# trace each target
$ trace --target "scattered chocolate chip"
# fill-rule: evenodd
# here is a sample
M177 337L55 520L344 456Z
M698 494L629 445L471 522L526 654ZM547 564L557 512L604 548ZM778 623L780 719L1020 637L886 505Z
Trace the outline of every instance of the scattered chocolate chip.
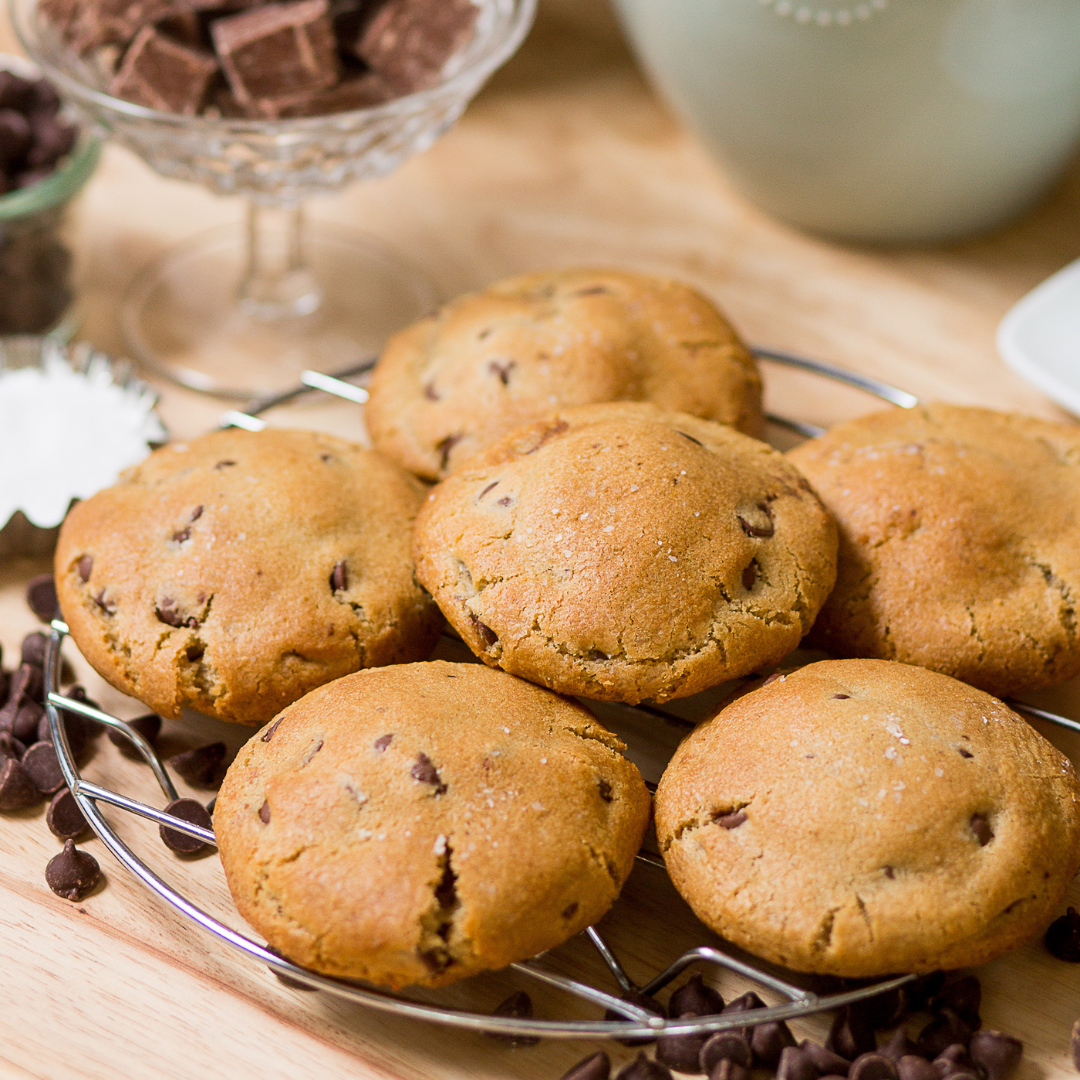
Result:
M986 817L981 814L974 814L970 820L970 826L978 841L981 846L986 846L993 838L994 834Z
M669 1015L674 1018L699 1017L720 1014L724 1007L723 998L716 990L704 983L700 973L694 973L688 981L671 995L668 1005Z
M867 1023L863 1015L854 1011L848 1006L838 1012L835 1017L825 1044L826 1048L849 1060L853 1061L861 1055L876 1050L876 1041L873 1030Z
M673 1080L670 1070L662 1063L648 1059L643 1052L639 1052L638 1057L632 1062L623 1068L616 1076L616 1080Z
M21 648L21 663L30 665L43 670L48 637L42 632L36 631L24 637Z
M12 694L2 708L0 708L0 732L6 732L10 734L19 709L24 699L21 696Z
M655 1015L666 1018L667 1014L664 1006L650 997L636 991L622 995L622 999ZM655 1041L653 1036L640 1036L617 1040L624 1045L631 1046L645 1045ZM605 1013L605 1020L613 1021L629 1019L624 1015L609 1009Z
M169 803L165 808L165 812L189 823L208 829L212 829L212 819L205 807L194 799L180 798ZM191 855L207 850L210 846L195 837L161 824L159 831L162 840L168 848L180 854Z
M975 1067L970 1057L967 1046L961 1043L956 1043L950 1045L931 1062L938 1071L940 1076L944 1077L957 1072L975 1072Z
M330 576L329 581L330 587L332 592L342 592L348 590L348 575L347 566L344 560L336 563Z
M373 744L373 749L379 752L383 752L390 746L393 739L393 733L380 736Z
M73 755L77 758L81 755L91 737L90 722L77 714L64 712L61 717L67 736L69 746ZM36 733L36 741L52 743L52 731L47 713L43 712Z
M885 1056L875 1052L863 1053L852 1062L847 1075L850 1080L897 1080L898 1076L895 1063Z
M776 1073L776 1080L818 1080L818 1072L808 1057L797 1047L785 1047L781 1054Z
M984 1072L987 1080L1007 1080L1019 1063L1023 1053L1023 1044L1019 1039L996 1030L978 1030L972 1036L969 1046L970 1060Z
M939 1073L927 1059L914 1053L905 1055L898 1059L895 1064L899 1080L941 1080Z
M905 1028L901 1025L879 1048L880 1053L894 1062L898 1062L903 1057L917 1053L915 1045L908 1036Z
M499 639L495 632L478 618L475 614L470 613L470 617L475 630L480 638L483 646L486 650L498 643Z
M747 814L742 810L735 812L720 816L714 819L715 823L728 830L734 830L747 821Z
M520 1019L531 1019L533 1015L532 1000L525 991L518 991L511 994L493 1010L492 1016ZM541 1040L537 1037L532 1036L492 1034L492 1038L517 1046L535 1045Z
M447 785L442 782L440 775L434 764L423 752L417 754L416 763L410 768L410 773L418 782L433 785L435 789L434 795L442 795L447 789Z
M958 751L961 756L966 759L973 759L974 755L970 751L963 747L957 747Z
M52 574L47 573L33 577L26 587L26 600L29 607L39 620L45 623L50 623L58 615L58 602L55 584Z
M9 731L0 732L0 754L4 757L14 758L20 761L25 751L25 746L21 741L16 739Z
M9 699L21 696L40 704L43 700L43 679L42 668L38 665L23 661L12 675L9 691Z
M76 848L73 839L65 839L64 850L48 862L45 873L46 880L50 888L55 894L72 902L81 901L91 892L101 879L100 868L96 859L89 853Z
M891 1027L900 1021L906 1010L906 999L899 988L869 997L851 1005L852 1011L858 1014L869 1028L875 1031ZM892 877L891 868L886 868L886 877Z
M74 840L89 830L88 824L72 793L65 787L55 794L48 807L46 817L46 824L52 834L62 840Z
M0 811L7 812L27 809L36 805L41 800L41 794L20 762L13 757L0 758Z
M709 1037L707 1033L688 1033L684 1034L660 1034L656 1041L656 1058L670 1068L683 1072L695 1073L700 1071L698 1065L702 1049Z
M280 972L274 968L270 967L269 969L274 976L284 985L292 989L305 992L316 992L318 988L296 980L285 974ZM267 944L267 951L283 959L288 959L282 952L271 945Z
M215 780L227 752L225 742L215 742L179 753L167 759L169 766L191 786L211 791L216 787Z
M754 991L749 991L727 1003L722 1011L722 1015L728 1015L758 1009L766 1008L764 1001ZM737 1033L741 1032L749 1043L751 1028L750 1026L740 1029L734 1029Z
M767 538L774 535L775 528L772 516L772 512L767 503L762 503L752 510L744 510L736 515L742 529L747 536L754 538Z
M22 766L41 795L51 795L64 786L64 777L59 764L54 746L51 742L38 742L28 747L22 759Z
M273 736L282 722L282 719L276 719L261 736L261 741L266 742L270 742Z
M162 726L162 718L157 714L152 713L127 721L128 726L135 730L154 748ZM109 740L127 756L139 760L143 760L142 756L132 743L118 730L109 727L108 735Z
M750 1080L751 1072L741 1065L729 1059L722 1059L716 1063L708 1074L708 1080Z
M923 976L905 986L908 1010L914 1012L923 1010L942 988L945 981L945 973L941 971L936 971Z
M953 1009L945 1007L925 1026L919 1036L918 1045L919 1053L931 1061L939 1056L946 1048L955 1043L968 1044L974 1029L959 1016Z
M757 581L759 570L757 560L752 560L742 571L741 579L743 587L746 591L752 591Z
M820 1045L815 1043L808 1039L803 1039L797 1046L822 1075L832 1075L847 1076L851 1064L849 1060Z
M109 596L103 587L92 598L97 607L106 615L111 616L115 614L117 609L116 602Z
M709 1037L701 1049L699 1059L700 1071L708 1073L719 1060L730 1060L747 1069L751 1067L753 1060L753 1054L749 1038L739 1030L719 1031Z
M10 732L16 739L26 744L36 741L38 728L45 714L41 705L34 701L24 699L12 720Z
M84 554L77 562L76 567L80 580L84 583L88 582L92 573L94 558L88 554Z
M75 684L70 689L65 696L70 700L75 701L100 710L99 703L89 697L84 687L79 684ZM95 733L100 733L102 729L99 725L95 724L88 729Z
M265 799L258 812L258 816L264 824L269 824L271 820L271 810L268 801Z
M934 1012L946 1007L952 1009L976 1030L980 1027L981 985L976 975L967 975L943 987L932 1002Z
M751 1033L751 1047L756 1062L772 1069L777 1067L782 1052L785 1048L796 1046L796 1041L786 1023L773 1021L755 1026ZM875 1077L863 1080L879 1080Z
M610 1080L610 1060L607 1054L601 1050L575 1064L559 1080Z

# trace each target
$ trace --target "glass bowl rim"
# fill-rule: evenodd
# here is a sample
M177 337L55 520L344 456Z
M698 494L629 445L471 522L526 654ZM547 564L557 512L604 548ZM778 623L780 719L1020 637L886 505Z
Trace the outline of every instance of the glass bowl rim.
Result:
M471 84L484 81L517 51L534 23L538 0L511 0L512 12L504 34L487 45L483 53L472 63L429 88L368 107L313 116L273 120L218 118L163 112L129 102L92 88L58 68L40 53L38 30L32 23L38 7L38 0L8 0L9 15L19 41L41 71L71 97L84 104L90 103L99 110L121 114L130 120L142 120L217 136L227 133L241 138L246 135L286 136L358 119L377 119L424 107L439 99L448 91L459 91Z

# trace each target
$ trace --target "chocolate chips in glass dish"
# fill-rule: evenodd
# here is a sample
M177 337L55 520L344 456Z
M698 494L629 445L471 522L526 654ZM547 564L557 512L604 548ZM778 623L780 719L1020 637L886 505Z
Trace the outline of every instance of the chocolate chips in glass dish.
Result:
M94 0L41 0L39 8L71 49L94 62L108 80L108 89L113 95L158 111L212 117L264 119L311 116L367 107L435 86L448 62L472 38L480 8L471 0Z
M27 79L7 70L0 70L0 194L31 185L50 175L55 169L58 162L72 150L78 137L78 128L60 116L60 100L51 83L45 79Z

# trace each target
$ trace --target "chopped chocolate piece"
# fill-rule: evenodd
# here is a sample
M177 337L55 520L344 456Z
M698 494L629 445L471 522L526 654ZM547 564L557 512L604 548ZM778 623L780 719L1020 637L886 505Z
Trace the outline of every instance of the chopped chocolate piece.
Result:
M879 1047L879 1052L894 1062L898 1062L902 1057L916 1053L915 1045L908 1036L905 1028L901 1025L890 1038Z
M217 785L215 781L219 772L219 767L225 758L227 751L225 742L216 742L182 752L169 758L168 763L181 777L193 787L214 791Z
M729 1059L720 1059L713 1067L708 1076L708 1080L750 1080L751 1074L749 1070Z
M923 1028L918 1041L919 1053L931 1060L939 1056L946 1048L955 1043L968 1044L974 1029L951 1008L945 1007Z
M929 1061L920 1055L910 1054L902 1057L895 1063L899 1080L941 1080L939 1073Z
M9 108L0 110L0 168L9 169L12 163L23 160L31 145L32 139L30 123L22 113Z
M448 60L471 39L479 12L478 6L470 0L389 0L377 13L362 33L356 45L356 54L400 94L408 94L437 85Z
M35 631L25 637L21 647L21 662L43 669L47 639L46 635L40 631Z
M862 1054L876 1050L876 1041L873 1030L869 1026L861 1013L855 1012L849 1006L839 1011L835 1017L825 1044L827 1048L852 1062Z
M531 1019L533 1015L533 1009L531 999L528 994L523 991L518 991L511 994L493 1010L492 1015L500 1017L509 1017L519 1019ZM540 1039L534 1036L492 1034L492 1038L516 1046L526 1046L538 1044Z
M1019 1039L996 1030L978 1030L972 1036L969 1047L970 1060L985 1073L987 1080L1007 1080L1020 1062L1023 1052L1023 1044Z
M49 805L46 816L46 823L53 835L62 840L74 840L88 831L89 827L83 814L71 792L65 788L55 794Z
M110 86L111 93L134 103L163 112L193 115L197 112L212 78L218 69L217 60L202 51L191 48L164 35L152 26L144 26L132 42Z
M212 33L216 50L229 85L238 102L272 117L278 115L282 108L301 103L317 92L334 86L340 78L340 64L330 16L328 0L294 0L288 3L268 4L213 22Z
M847 1076L851 1064L848 1060L818 1044L814 1043L807 1038L798 1043L800 1049L822 1075L832 1075Z
M944 987L937 995L933 1003L934 1012L946 1007L952 1009L976 1030L981 1024L979 1013L981 1002L981 984L976 976L968 975Z
M31 171L46 170L47 176L56 162L72 151L77 140L79 128L57 117L43 115L32 123L32 144L27 155L26 161ZM56 611L54 606L53 613L47 620L35 609L35 613L44 621L51 621Z
M610 1080L610 1060L606 1052L600 1051L580 1061L562 1076L559 1080Z
M41 800L41 795L28 774L19 761L10 757L0 758L0 811L14 811L26 809L35 806Z
M751 1067L753 1059L752 1049L748 1038L738 1030L716 1032L709 1037L702 1048L699 1057L700 1070L707 1073L721 1060L730 1060L747 1069Z
M171 15L174 10L174 0L40 0L39 10L53 25L73 50L81 55L103 45L124 45L143 27ZM198 6L193 3L186 6Z
M694 973L688 981L671 995L668 1005L669 1015L674 1018L697 1017L720 1014L724 1007L723 998L716 990L704 983L700 973Z
M50 795L61 789L65 783L53 744L49 742L37 742L27 748L22 760L22 766L41 795Z
M756 1025L751 1031L751 1047L756 1062L774 1070L778 1065L781 1053L787 1047L794 1047L797 1043L786 1023L782 1021ZM864 1078L864 1080L877 1080L877 1078Z
M885 1056L875 1052L862 1054L852 1062L847 1075L850 1080L897 1080L898 1076L895 1063Z
M127 721L128 725L133 728L154 748L162 726L162 718L157 714L152 713ZM127 756L143 761L142 756L132 743L118 730L109 727L108 734L109 740Z
M666 1018L667 1014L665 1007L651 997L644 995L636 991L622 995L622 999L655 1015ZM621 1039L617 1040L627 1046L635 1046L644 1045L654 1042L655 1038L651 1036L641 1036ZM624 1015L609 1009L605 1013L605 1019L610 1021L617 1020L624 1021L629 1018Z
M48 862L45 873L46 880L51 890L59 896L73 902L80 901L90 894L101 878L100 868L95 858L89 853L76 848L73 839L66 839L63 851Z
M315 93L303 101L282 107L279 114L283 118L311 117L368 108L384 103L394 97L394 91L377 72L364 72L345 77L338 85Z
M19 740L15 739L13 735L8 731L4 731L0 733L0 755L20 760L25 752L25 745Z
M661 1063L648 1059L643 1052L639 1052L638 1057L622 1069L616 1076L616 1080L673 1080L670 1070Z
M797 1047L787 1047L782 1051L776 1074L776 1080L817 1080L818 1072L808 1057Z
M17 740L26 744L36 741L37 732L41 721L45 714L42 706L33 701L24 699L12 721L10 732Z
M209 813L202 804L193 799L181 798L168 803L165 812L191 824L212 830L212 820ZM172 850L180 854L190 855L209 850L209 845L195 837L161 824L159 831L162 841Z

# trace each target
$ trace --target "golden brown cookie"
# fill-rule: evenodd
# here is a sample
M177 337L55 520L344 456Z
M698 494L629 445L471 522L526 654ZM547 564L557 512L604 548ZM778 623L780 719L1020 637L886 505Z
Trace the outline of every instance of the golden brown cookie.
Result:
M441 625L437 610L415 580L408 536L423 494L418 482L379 454L343 440L312 432L271 429L255 433L232 429L164 447L124 474L120 482L74 507L63 524L54 562L61 611L81 652L106 680L164 715L176 717L185 705L228 721L259 725L312 688L360 668L427 657Z
M665 772L656 795L656 831L672 880L702 921L724 937L763 958L797 970L857 977L964 967L985 962L1039 930L1050 920L1080 862L1080 787L1070 761L998 700L951 678L912 666L877 660L849 660L814 663L740 698L684 739Z
M486 662L562 692L632 703L686 696L778 661L799 643L834 582L836 528L807 483L780 453L734 429L646 404L612 403L580 407L516 430L431 491L418 518L413 541L418 575L470 648Z
M844 424L791 452L788 457L805 473L836 518L841 535L837 586L818 617L810 641L836 655L874 657L918 664L954 676L1003 697L1062 682L1080 673L1077 603L1080 593L1080 428L990 410L933 404L913 409L891 409Z
M228 883L241 914L277 949L300 964L331 975L362 978L386 986L441 985L551 949L599 919L614 901L630 871L648 822L651 800L637 769L621 755L623 744L575 702L478 664L431 662L364 671L318 689L287 709L244 747L231 765L215 805L214 826Z
M537 273L500 281L483 292L459 297L436 314L394 336L374 370L365 417L375 446L422 478L441 479L480 450L517 427L567 407L615 400L644 401L730 425L756 437L762 434L761 384L754 358L716 308L694 289L673 280L620 271L579 269Z

